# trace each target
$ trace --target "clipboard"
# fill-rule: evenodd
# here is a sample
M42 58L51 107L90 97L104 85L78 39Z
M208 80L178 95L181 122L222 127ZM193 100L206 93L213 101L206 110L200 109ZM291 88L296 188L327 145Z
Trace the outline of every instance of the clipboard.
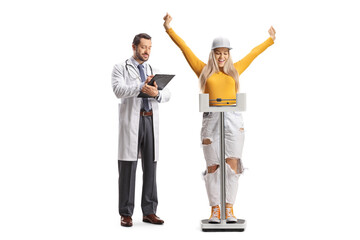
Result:
M163 90L165 87L171 80L175 75L167 74L156 74L150 81L148 84L149 85L154 86L154 82L155 80L158 87L158 90ZM152 97L142 92L140 92L140 93L137 97L147 98L151 98Z

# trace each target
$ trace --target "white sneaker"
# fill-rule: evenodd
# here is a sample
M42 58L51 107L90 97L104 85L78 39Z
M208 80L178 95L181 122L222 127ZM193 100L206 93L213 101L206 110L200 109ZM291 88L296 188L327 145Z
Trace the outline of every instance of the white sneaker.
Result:
M210 223L218 223L222 222L220 220L220 208L218 204L217 206L213 206L212 208L212 212L210 217L208 221Z
M230 208L226 208L226 222L229 223L235 223L237 222L237 218L236 218L233 213L233 209L232 207Z

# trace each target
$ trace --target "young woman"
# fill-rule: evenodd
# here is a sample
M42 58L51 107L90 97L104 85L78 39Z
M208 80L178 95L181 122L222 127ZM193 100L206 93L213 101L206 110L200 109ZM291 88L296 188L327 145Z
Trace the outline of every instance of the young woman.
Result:
M172 18L168 13L164 18L164 26L167 33L174 42L181 50L190 66L200 80L200 86L203 93L208 93L210 101L214 99L228 99L220 102L215 101L210 105L224 105L236 103L236 93L239 92L239 77L257 56L274 43L275 37L275 31L272 26L269 30L270 37L264 42L255 48L246 56L240 61L233 63L230 54L230 43L228 39L224 38L217 38L213 40L212 48L209 56L208 65L201 61L195 55L185 43L174 31L170 26ZM243 171L243 167L241 158L244 141L244 132L243 119L240 112L225 112L225 136L226 180L226 223L236 222L237 220L233 212L233 206L236 197L238 185L238 178ZM201 132L201 138L203 145L203 150L207 168L204 178L211 209L210 223L220 223L220 173L218 168L220 163L219 134L219 128L220 114L215 112L203 113L203 120Z

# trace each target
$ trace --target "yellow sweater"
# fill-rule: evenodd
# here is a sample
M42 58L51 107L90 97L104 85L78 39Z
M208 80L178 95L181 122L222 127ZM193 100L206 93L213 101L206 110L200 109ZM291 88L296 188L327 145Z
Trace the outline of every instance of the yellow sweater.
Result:
M220 72L215 73L208 78L206 82L204 93L208 93L210 100L219 98L224 99L236 99L236 93L235 80L230 76L220 71ZM190 66L197 76L199 78L203 69L206 64L196 57L196 56L181 38L176 34L172 28L166 31L170 37L174 42L181 50ZM266 41L261 44L253 49L249 54L239 61L233 64L240 76L254 59L266 49L274 43L270 36ZM233 101L229 101L228 104L232 104L237 103ZM215 104L218 105L226 105L227 103L223 104Z

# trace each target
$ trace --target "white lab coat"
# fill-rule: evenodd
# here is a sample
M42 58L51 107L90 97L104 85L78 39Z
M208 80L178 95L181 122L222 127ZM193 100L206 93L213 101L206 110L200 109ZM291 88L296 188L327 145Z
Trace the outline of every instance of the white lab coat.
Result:
M120 99L119 108L119 137L118 156L118 160L129 161L137 161L139 156L138 151L138 134L139 128L140 110L142 102L142 98L136 98L140 91L141 80L139 71L132 63L130 58L123 63L115 65L112 74L112 87L116 97ZM158 101L153 98L149 98L149 102L151 102L153 114L153 124L155 151L155 161L159 160L159 112ZM160 103L169 101L170 97L170 91L166 88L160 92L161 96ZM146 75L156 75L155 69L153 69L147 64Z

